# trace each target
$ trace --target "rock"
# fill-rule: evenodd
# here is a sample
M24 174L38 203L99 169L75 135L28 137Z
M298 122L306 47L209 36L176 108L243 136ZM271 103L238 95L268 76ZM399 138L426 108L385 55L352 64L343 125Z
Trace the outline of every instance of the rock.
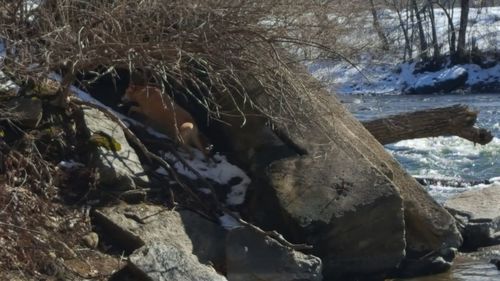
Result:
M463 67L457 66L447 69L441 70L436 72L428 73L416 79L415 83L409 88L404 90L407 94L427 94L443 92L448 92L456 90L464 87L466 83L468 77L468 73Z
M98 234L94 232L90 232L82 237L82 239L89 248L95 248L97 247L99 242L99 238Z
M127 252L131 252L144 245L156 242L160 242L173 245L187 253L196 255L201 262L214 264L216 268L223 268L224 262L224 251L225 231L219 226L203 218L197 214L189 211L171 211L160 206L140 204L138 205L121 205L103 208L95 211L95 221L104 231L106 236L112 241Z
M353 144L352 133L339 121L345 117L335 118L338 122L332 124L325 117L328 111L324 112L323 100L318 100L316 95L299 94L286 98L296 114L292 116L280 116L287 120L296 120L294 124L276 124L275 129L282 144L264 137L266 128L261 120L247 116L246 125L240 128L234 120L223 120L233 125L227 133L235 143L236 155L248 155L247 165L253 168L252 172L255 176L252 180L254 190L248 204L252 220L265 229L276 229L291 241L299 243L305 242L311 244L314 248L313 254L321 258L323 265L323 274L326 280L348 278L352 275L370 275L394 269L405 256L405 230L403 216L403 203L398 189L388 177L370 163ZM250 85L246 91L257 96L255 101L261 106L267 107L275 103L267 99L259 100L258 90L252 90ZM270 111L280 112L277 108ZM298 122L303 126L296 126Z
M274 162L269 169L270 180L279 200L280 211L285 212L294 225L298 226L298 231L305 233L305 241L315 246L314 253L322 258L325 266L325 276L336 276L380 272L397 266L404 256L405 243L402 200L397 191L387 178L368 165L363 170L361 166L365 163L359 163L356 173L361 173L365 176L354 176L346 167L355 164L339 150L336 158L325 161L305 157ZM385 257L373 260L374 256Z
M157 281L184 280L182 281L222 281L227 279L219 274L212 268L199 262L196 256L181 249L172 243L164 242L156 242L142 247L136 250L129 258L130 264L138 271L142 272L148 280Z
M8 101L5 106L8 111L7 115L12 116L12 120L16 121L21 126L27 128L36 128L42 119L43 111L41 99L33 98L17 97L19 98L14 98Z
M428 275L435 274L447 271L451 268L452 264L451 262L447 261L443 258L438 256L439 257L431 257L417 260L407 259L401 264L398 270L397 277L410 277Z
M265 236L251 229L245 228L233 229L228 235L226 244L227 278L232 281L262 281L266 280L270 281L317 280L322 280L321 268L322 268L320 259L314 256L295 251L279 243L275 240Z
M119 190L128 190L136 188L136 184L141 185L146 185L149 181L141 164L138 156L135 151L128 143L121 127L116 123L105 116L105 114L96 109L83 106L83 125L90 136L100 135L112 142L118 149L114 149L104 146L96 146L96 151L93 160L94 164L97 168L99 173L99 184L102 185L112 187Z
M444 205L455 217L461 224L461 229L464 240L463 247L467 249L476 249L480 247L496 244L500 243L500 203L500 183L495 183L490 186L479 190L471 190L460 194L446 201Z
M494 264L497 268L498 269L500 270L500 259L492 259L491 258L490 263Z
M273 147L260 144L257 136L264 127L264 123L248 115L245 127L231 119L222 120L232 125L227 131L228 138L237 143L235 154L244 156L246 151L253 151L244 164L252 168L255 176L252 181L254 191L248 205L252 218L266 229L276 229L293 242L306 242L315 246L313 253L322 259L325 278L329 280L336 278L341 279L352 275L367 276L392 270L405 258L416 258L444 247L458 247L462 241L452 216L431 197L394 159L341 104L337 99L321 89L305 70L299 69L294 74L299 78L303 75L306 91L287 91L287 109L285 110L252 81L243 81L247 92L262 110L283 121L272 125L274 132L286 144L289 153L273 154ZM254 161L262 158L267 159L260 164ZM259 157L263 153L267 155Z

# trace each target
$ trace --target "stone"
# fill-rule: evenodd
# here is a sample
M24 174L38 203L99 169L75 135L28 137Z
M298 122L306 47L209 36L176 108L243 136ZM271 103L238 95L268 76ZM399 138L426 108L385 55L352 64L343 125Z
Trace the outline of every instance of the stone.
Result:
M416 79L415 83L410 87L404 90L405 93L410 94L429 94L443 92L449 92L463 88L466 84L468 77L468 72L463 68L459 66L455 66L448 69L443 69L426 75L426 76Z
M307 255L282 245L275 240L251 229L247 228L237 228L228 233L226 242L227 278L232 281L287 281L300 280L304 281L309 280L322 280L321 265L321 259L312 255Z
M418 260L407 259L402 263L398 269L397 277L412 277L417 276L430 275L439 273L447 271L452 267L452 263L439 256L435 257L430 257Z
M288 239L297 243L306 242L314 246L313 253L322 259L325 279L340 279L352 276L368 276L389 271L397 267L404 258L416 259L430 252L447 247L460 247L462 239L452 216L425 191L342 105L336 98L328 93L302 68L298 66L293 74L304 83L303 91L286 91L286 110L252 80L242 82L253 101L264 112L282 121L273 124L273 131L287 148L264 144L257 135L266 128L265 123L251 116L252 111L248 111L245 127L231 119L223 119L232 126L225 132L233 142L236 155L247 155L245 165L252 168L252 195L247 205L253 220L266 229L276 229ZM275 147L279 153L273 153ZM255 162L264 159L260 164Z
M43 115L42 100L35 98L18 97L11 99L4 105L7 110L7 115L12 116L12 120L16 121L19 125L23 127L32 129L37 127L41 120Z
M143 204L133 205L127 205L123 204L99 209L95 211L95 223L103 228L106 236L112 241L127 252L131 252L144 245L156 242L160 242L174 245L185 252L191 254L195 254L202 263L208 264L212 264L217 268L224 268L224 255L225 230L217 224L213 223L190 211L172 211L160 206Z
M494 264L497 268L498 269L500 270L500 259L492 259L491 258L490 263Z
M325 267L325 276L337 276L355 274L366 274L388 270L396 266L404 257L405 242L402 199L397 191L387 178L368 165L363 170L361 162L356 171L346 168L352 165L352 159L344 158L340 149L336 157L327 161L310 158L288 159L274 162L269 169L270 180L278 198L281 211L286 213L292 225L298 226L297 232L304 233L305 241L315 247L314 253L323 259ZM356 177L350 172L363 173L363 177ZM375 256L381 257L374 260Z
M475 249L482 247L500 243L500 236L498 235L500 230L500 203L500 183L494 183L487 187L476 190L470 190L462 193L446 201L444 205L455 217L461 225L461 231L464 238L463 248L467 249Z
M90 107L83 106L83 125L89 136L97 134L106 136L120 149L113 149L109 147L101 146L96 146L95 150L95 154L92 160L93 164L97 167L99 175L99 184L104 186L111 187L118 190L126 190L135 189L137 185L147 185L149 180L134 149L130 146L121 127L115 122L107 118L105 114L98 110Z
M222 281L227 280L224 276L220 275L211 267L200 263L195 255L185 251L170 243L164 242L155 242L144 246L134 251L129 258L129 263L138 271L142 272L146 278L138 280L167 281L174 280L183 281Z
M95 248L97 247L99 242L99 238L98 234L94 232L90 232L82 237L82 239L89 248Z

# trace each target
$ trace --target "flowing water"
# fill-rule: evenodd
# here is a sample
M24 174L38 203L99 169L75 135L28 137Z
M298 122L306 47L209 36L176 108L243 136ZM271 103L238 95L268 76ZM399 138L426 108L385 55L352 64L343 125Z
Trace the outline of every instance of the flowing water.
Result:
M351 112L360 120L369 120L399 113L460 104L465 104L480 112L477 123L478 126L491 130L494 136L492 142L484 146L474 144L466 140L456 137L440 137L402 141L395 144L387 145L386 148L402 165L411 174L420 177L461 181L500 181L500 92L491 94L457 94L435 95L383 95L369 96L343 95L339 97ZM416 281L467 281L500 281L500 271L488 262L489 257L477 260L458 258L455 262L452 271L443 274L420 278L410 279ZM437 184L428 187L429 192L437 201L443 203L448 197L470 189L485 187L482 185L456 187Z

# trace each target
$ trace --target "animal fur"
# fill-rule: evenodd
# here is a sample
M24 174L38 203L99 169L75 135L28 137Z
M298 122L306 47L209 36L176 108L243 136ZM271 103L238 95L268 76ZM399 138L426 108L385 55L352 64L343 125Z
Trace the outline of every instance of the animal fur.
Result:
M204 146L199 133L198 128L192 116L185 110L174 102L170 97L164 96L159 88L150 86L140 86L131 84L127 89L123 98L124 101L128 101L138 104L133 106L129 109L129 113L136 112L145 117L147 122L154 128L163 133L175 138L176 142L182 146L190 155L192 160L193 156L192 147L199 149L208 161L208 149Z

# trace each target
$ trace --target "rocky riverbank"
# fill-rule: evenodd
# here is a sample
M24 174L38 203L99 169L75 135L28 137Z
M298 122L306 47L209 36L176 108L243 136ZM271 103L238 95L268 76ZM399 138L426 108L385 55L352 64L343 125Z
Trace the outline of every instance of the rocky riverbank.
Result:
M8 163L25 163L31 156L33 146L42 151L33 165L15 169L18 173L26 171L29 180L36 169L48 168L46 177L51 180L40 187L43 197L26 185L9 190L4 197L16 203L6 205L4 217L16 212L18 192L30 194L31 206L39 205L41 199L61 206L60 213L84 210L80 228L75 228L74 223L59 236L51 235L55 231L61 231L63 216L40 210L42 219L31 220L29 208L21 213L22 222L7 221L14 231L4 233L5 241L14 241L1 254L22 264L28 257L13 251L23 249L22 235L33 235L34 239L45 240L52 236L53 243L44 244L39 254L44 262L31 264L30 270L22 271L26 280L58 275L101 280L138 280L145 278L164 280L183 278L190 280L308 280L382 279L388 276L408 276L440 272L450 267L455 247L460 247L462 239L452 216L431 198L421 186L403 170L375 139L329 93L319 90L290 96L289 104L295 106L293 119L306 126L297 127L295 123L278 124L271 130L258 118L248 117L246 126L222 127L234 150L227 156L248 169L244 172L217 154L207 163L199 153L193 160L171 149L169 141L147 131L135 121L119 115L75 87L72 105L65 110L51 105L56 92L35 89L4 97L6 101L32 104L27 107L16 106L8 108L14 127L4 122L4 165L8 182L19 181L22 175L14 175ZM30 115L37 120L15 119L34 106L42 114ZM3 272L15 275L18 270L10 264L2 264ZM78 261L89 264L88 272L70 265ZM46 217L53 222L54 228L45 228ZM261 105L273 105L263 97L259 98ZM134 131L129 131L121 122L127 122ZM250 133L259 141L247 141ZM53 245L66 245L63 252ZM33 140L29 146L21 146L28 140ZM308 75L298 68L298 75ZM283 112L285 120L293 120ZM90 261L97 255L103 258Z
M377 59L363 56L364 60L357 65L358 70L353 70L351 66L343 62L336 62L323 61L313 63L308 67L313 75L328 84L332 91L342 94L427 94L456 92L491 93L500 92L500 65L497 59L484 57L481 62L462 64L443 63L438 66L430 67L424 62L393 63L389 57Z

